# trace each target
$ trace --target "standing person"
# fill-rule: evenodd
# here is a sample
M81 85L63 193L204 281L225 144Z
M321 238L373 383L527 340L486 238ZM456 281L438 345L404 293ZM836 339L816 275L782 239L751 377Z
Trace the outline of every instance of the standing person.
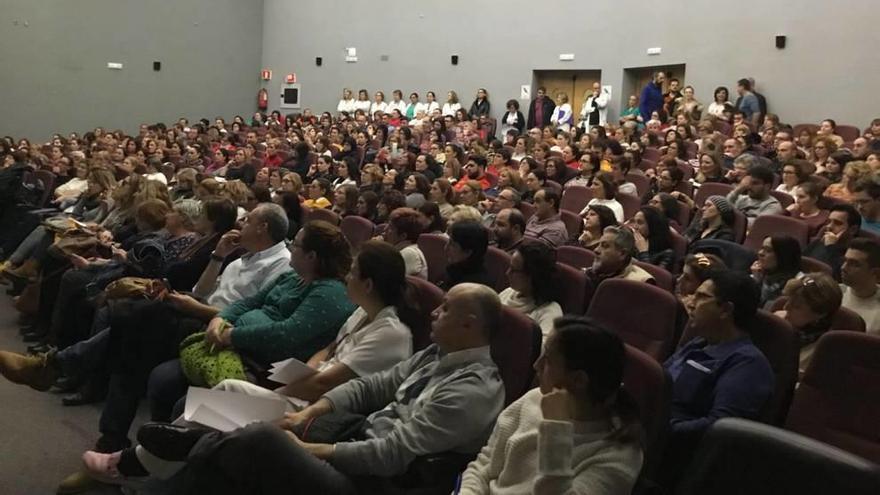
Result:
M665 80L665 73L661 71L655 73L652 80L642 90L639 100L639 109L643 122L651 121L652 113L661 111L663 106L663 98L662 87Z
M491 105L488 99L487 89L481 88L477 92L476 97L469 110L469 117L472 119L476 119L483 116L488 117L490 114Z
M586 99L581 110L580 115L579 125L585 132L589 132L592 127L597 126L604 126L607 122L607 108L609 97L608 93L601 86L599 82L594 82L592 86L592 91Z
M723 118L725 106L731 105L728 100L729 92L727 88L723 86L720 86L715 89L713 96L713 102L708 105L707 113L713 117L719 119Z
M568 133L571 128L573 121L572 110L567 93L561 92L557 94L556 105L552 113L550 124L556 127L556 129Z
M761 120L762 116L759 101L752 91L751 82L747 79L740 79L737 83L737 92L740 96L737 102L737 109L742 111L745 119L752 127L755 131L760 128Z
M553 101L546 96L546 88L542 86L537 89L537 96L530 102L527 126L530 129L547 127L550 123L550 119L555 105Z
M668 89L670 90L662 96L664 102L663 107L666 114L666 119L673 119L676 113L681 96L682 98L682 93L680 89L680 80L673 78L669 80Z

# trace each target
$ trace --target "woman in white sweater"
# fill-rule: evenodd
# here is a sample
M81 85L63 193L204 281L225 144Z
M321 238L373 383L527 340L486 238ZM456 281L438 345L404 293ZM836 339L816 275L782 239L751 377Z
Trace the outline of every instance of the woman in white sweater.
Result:
M512 257L508 272L510 287L502 291L499 296L503 305L522 311L540 326L544 340L553 329L553 323L555 319L564 315L559 304L553 300L553 295L556 291L555 270L555 252L547 245L543 243L523 243L517 248Z
M624 345L618 336L588 318L568 316L557 321L536 364L540 388L531 390L501 413L488 443L463 474L458 493L470 495L484 494L549 495L629 495L642 468L643 458L637 409L630 398L621 388L625 354Z

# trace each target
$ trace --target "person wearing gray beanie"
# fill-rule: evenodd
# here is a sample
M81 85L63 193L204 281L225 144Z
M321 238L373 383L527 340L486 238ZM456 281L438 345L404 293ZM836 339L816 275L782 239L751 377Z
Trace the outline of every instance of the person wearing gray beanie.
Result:
M688 241L689 246L698 241L706 239L714 239L735 242L735 235L732 227L735 219L735 213L733 205L724 197L719 195L714 195L707 198L701 209L701 214L691 225L685 234Z

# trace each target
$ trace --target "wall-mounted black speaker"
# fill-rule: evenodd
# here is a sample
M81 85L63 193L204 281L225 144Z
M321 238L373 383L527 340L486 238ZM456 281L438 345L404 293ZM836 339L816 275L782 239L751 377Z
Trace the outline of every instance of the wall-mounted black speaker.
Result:
M316 57L315 62L317 66L321 66L322 64L322 57Z
M452 65L458 65L458 61L459 59L458 55L452 55L451 57L451 61Z
M161 62L157 61L154 61L153 64L153 70L156 71L160 71L161 69Z
M786 45L786 36L782 35L779 35L775 37L775 44L777 49L784 49Z

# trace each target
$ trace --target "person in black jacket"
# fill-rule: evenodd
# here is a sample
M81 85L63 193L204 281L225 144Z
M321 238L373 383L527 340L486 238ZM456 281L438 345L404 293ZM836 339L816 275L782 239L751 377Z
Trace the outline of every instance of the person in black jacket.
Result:
M538 88L536 98L532 100L529 106L527 126L529 130L536 127L542 128L549 125L552 114L556 103L546 96L546 90L543 86Z
M493 281L485 266L485 254L488 248L488 230L477 221L460 221L453 224L449 229L449 240L446 246L447 262L446 279L440 286L447 291L457 284L468 282L481 284L492 287Z
M670 230L668 220L659 209L649 206L643 206L635 215L630 223L634 236L636 251L636 259L665 269L673 274L676 262L674 250L672 248Z
M844 256L852 240L859 232L861 225L861 217L853 206L848 204L839 204L831 208L827 222L817 236L807 247L803 255L823 262L832 267L835 280L841 280L841 268L844 260Z
M515 129L517 131L517 135L521 135L524 130L526 122L524 116L519 110L519 103L514 99L512 99L507 101L507 111L503 116L501 120L501 130L502 140L505 140L506 135L511 129Z
M700 211L693 221L685 234L689 247L698 241L706 239L719 239L736 243L733 228L735 213L733 206L727 199L719 195L713 195L708 198Z
M480 88L477 92L476 97L469 110L469 119L476 119L482 116L488 117L490 113L490 103L488 99L488 94L485 88Z

